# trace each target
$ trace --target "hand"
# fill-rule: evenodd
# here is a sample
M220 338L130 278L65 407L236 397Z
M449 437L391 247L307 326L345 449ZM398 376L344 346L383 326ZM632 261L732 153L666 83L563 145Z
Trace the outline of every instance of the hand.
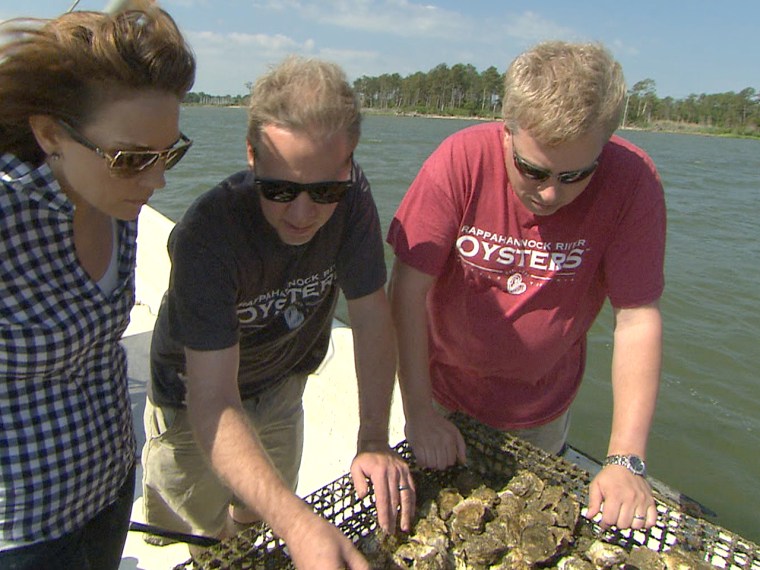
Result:
M649 528L655 525L657 520L657 511L651 488L644 477L635 475L623 466L615 465L608 465L603 468L591 482L589 492L589 503L587 516L590 520L602 511L601 527L606 528L613 526L622 529L630 528L635 529Z
M309 510L304 516L295 521L284 538L295 566L300 570L334 570L346 568L350 570L370 570L369 564L348 538L337 528L326 520Z
M417 413L413 416L408 415L405 430L405 434L412 448L418 465L423 468L444 469L457 463L466 464L466 445L460 432L450 421L437 412L432 407L424 413Z
M354 459L351 466L351 474L358 496L363 499L369 491L368 480L371 481L374 491L379 524L384 531L390 534L395 533L396 528L397 514L400 509L400 526L403 531L410 531L414 515L416 498L414 482L406 462L396 453L384 444L381 449L360 451Z

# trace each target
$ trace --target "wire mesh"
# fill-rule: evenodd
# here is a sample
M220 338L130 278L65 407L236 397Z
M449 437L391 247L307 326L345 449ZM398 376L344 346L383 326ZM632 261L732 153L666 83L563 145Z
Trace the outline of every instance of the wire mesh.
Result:
M760 570L760 546L708 521L687 514L669 498L654 492L659 515L657 525L647 530L604 530L591 520L587 522L606 541L626 548L645 547L658 552L667 551L677 544L697 553L714 567L735 570ZM588 472L558 456L553 455L508 434L494 430L458 413L451 418L460 430L468 446L468 468L484 477L507 479L519 469L530 470L549 484L560 486L583 505L588 501L587 490L591 477ZM261 570L294 568L285 544L265 525L248 529L210 549L196 560L174 568ZM357 498L350 475L346 474L309 495L304 500L319 514L340 528L343 533L356 544L373 535L378 526L372 494L362 499ZM439 471L415 469L415 476L434 484L447 486L455 470ZM403 441L394 449L414 467L414 458L407 442Z

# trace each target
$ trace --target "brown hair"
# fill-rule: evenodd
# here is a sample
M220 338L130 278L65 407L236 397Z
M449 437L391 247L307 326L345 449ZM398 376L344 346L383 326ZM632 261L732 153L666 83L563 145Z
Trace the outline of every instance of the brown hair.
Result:
M336 64L316 59L309 59L296 56L290 56L258 79L253 87L248 112L248 140L255 148L264 125L272 124L295 131L306 132L321 136L328 136L344 129L357 143L360 136L361 115L359 102L342 69Z
M513 131L524 129L542 143L553 145L571 141L599 127L608 139L620 125L624 105L626 88L621 66L601 44L575 44L557 41L552 41L539 44L516 58L509 67L505 75L505 92L502 107L502 113L506 126Z
M47 115L66 120L76 125L85 125L101 105L137 90L156 90L174 94L181 101L194 83L195 59L173 19L164 11L148 5L144 9L126 11L114 14L80 11L65 14L53 20L23 19L10 20L0 26L0 152L10 152L25 161L38 165L44 158L44 154L37 144L29 125L29 118L34 115Z

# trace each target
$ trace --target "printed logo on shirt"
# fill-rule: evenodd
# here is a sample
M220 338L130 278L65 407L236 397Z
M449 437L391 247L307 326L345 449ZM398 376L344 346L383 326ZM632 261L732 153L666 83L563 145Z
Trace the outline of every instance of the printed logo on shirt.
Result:
M501 288L513 295L519 295L526 292L529 285L540 286L549 280L572 279L583 263L584 254L589 250L585 239L580 239L570 242L552 242L504 235L465 225L460 230L460 235L455 243L462 262L489 280L498 282Z
M524 293L527 289L527 285L523 281L521 273L514 273L507 279L507 283L506 290L510 293L514 295L518 295Z
M253 329L267 327L278 318L282 318L288 329L293 330L301 326L307 318L327 297L330 293L335 280L335 266L307 277L293 279L283 288L272 290L259 296L252 300L238 304L237 314L241 328Z

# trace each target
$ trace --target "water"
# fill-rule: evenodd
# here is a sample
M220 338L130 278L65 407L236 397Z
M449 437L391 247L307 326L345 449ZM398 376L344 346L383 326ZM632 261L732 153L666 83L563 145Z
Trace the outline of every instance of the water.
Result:
M760 141L629 131L622 135L647 150L659 168L665 186L668 210L668 238L666 264L666 290L661 303L665 329L662 385L648 452L649 473L718 513L715 522L760 544L760 391L758 387L760 324L760 239L755 218L760 212ZM423 161L446 136L472 123L468 121L368 115L356 154L371 182L385 232L399 202ZM245 109L184 108L181 127L196 143L186 159L167 175L167 188L155 196L151 204L171 219L178 219L193 199L232 172L245 168ZM589 334L589 362L584 384L573 408L572 443L593 456L605 456L611 421L611 396L610 379L612 312L606 307ZM389 267L393 256L386 250Z

